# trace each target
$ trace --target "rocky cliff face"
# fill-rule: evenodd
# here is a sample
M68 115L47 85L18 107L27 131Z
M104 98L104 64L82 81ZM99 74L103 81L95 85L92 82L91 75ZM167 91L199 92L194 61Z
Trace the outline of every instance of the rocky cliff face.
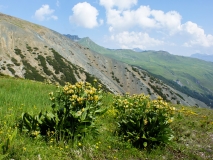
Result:
M198 105L204 107L208 107L203 103L169 87L151 76L145 71L103 56L90 50L90 49L84 47L64 36L56 32L41 26L9 16L0 13L0 73L7 75L43 81L48 80L63 84L67 81L73 83L77 81L89 81L95 77L101 81L111 92L120 94L128 92L131 94L138 94L142 93L146 94L150 94L151 98L156 98L158 95L165 99L174 103L181 103L185 105Z

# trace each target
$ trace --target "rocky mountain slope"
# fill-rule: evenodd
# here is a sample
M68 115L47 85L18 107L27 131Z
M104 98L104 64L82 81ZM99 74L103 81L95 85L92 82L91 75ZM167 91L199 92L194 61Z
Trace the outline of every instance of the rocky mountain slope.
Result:
M94 51L104 55L122 62L142 68L146 70L156 77L159 78L172 87L193 97L199 99L203 101L207 104L213 106L213 87L212 83L213 77L213 63L193 58L181 56L172 55L167 52L163 51L150 51L136 52L132 50L122 49L108 49L103 47L96 44L90 39L88 37L80 39L78 43Z
M64 36L56 32L44 27L24 21L20 19L6 15L0 13L0 72L1 74L36 80L57 82L63 85L66 82L87 81L89 82L96 78L109 90L114 93L122 94L128 92L131 94L139 94L141 93L150 94L151 98L155 98L159 96L173 103L181 103L185 105L207 107L203 102L186 95L172 88L150 75L144 70L106 57L93 51L86 47L84 47Z

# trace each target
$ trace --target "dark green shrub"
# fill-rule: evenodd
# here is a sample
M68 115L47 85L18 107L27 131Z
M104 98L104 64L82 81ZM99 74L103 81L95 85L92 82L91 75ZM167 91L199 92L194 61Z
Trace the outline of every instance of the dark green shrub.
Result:
M25 57L22 53L20 49L14 49L15 53L15 54L19 55L22 59Z
M173 120L173 116L175 108L170 106L160 98L157 100L151 101L150 98L144 95L137 95L129 96L127 93L124 97L116 96L114 100L113 106L117 111L116 122L117 120L118 127L117 131L119 136L125 140L130 142L135 146L141 148L146 148L150 149L157 145L169 143L173 136L171 131L170 124Z
M23 113L21 122L19 126L22 132L25 132L31 136L36 137L42 135L48 137L50 134L55 137L57 141L64 141L69 140L80 139L84 137L89 133L97 133L97 126L95 121L97 117L104 113L106 109L101 107L102 103L102 91L93 87L88 83L79 82L74 85L68 84L55 93L50 93L50 99L52 102L52 111L41 112L37 115L33 116L27 113Z
M46 79L41 75L40 75L38 71L33 67L25 60L21 61L23 62L24 68L26 72L25 73L25 78L28 79L40 81L44 81Z
M42 67L45 73L50 76L52 73L48 68L46 64L46 60L43 56L39 55L38 54L38 59L39 59Z
M8 70L14 75L15 74L15 70L13 68L9 67L8 66Z

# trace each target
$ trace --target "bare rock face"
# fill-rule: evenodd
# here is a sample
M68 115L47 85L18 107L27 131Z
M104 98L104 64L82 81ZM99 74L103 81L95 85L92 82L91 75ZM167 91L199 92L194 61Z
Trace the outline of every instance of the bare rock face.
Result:
M140 93L149 94L153 98L160 96L173 103L180 103L193 106L198 105L204 107L208 107L203 103L169 87L151 76L145 71L103 56L90 50L90 49L84 47L64 36L56 32L41 26L9 16L0 13L0 73L2 74L43 81L48 80L61 83L62 84L66 81L72 82L79 81L88 81L90 77L95 77L101 81L112 93L121 94L128 92L131 94L142 94Z

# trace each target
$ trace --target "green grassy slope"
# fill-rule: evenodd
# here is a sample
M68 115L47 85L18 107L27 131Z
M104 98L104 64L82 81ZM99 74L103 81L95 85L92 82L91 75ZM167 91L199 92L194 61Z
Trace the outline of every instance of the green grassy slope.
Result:
M85 138L82 144L76 143L72 144L56 143L49 141L47 142L41 139L34 139L22 134L18 132L13 141L9 146L8 150L4 155L0 147L0 159L41 159L45 160L54 159L60 159L64 160L71 159L110 159L108 160L117 159L130 159L134 160L139 159L200 159L211 159L213 154L213 146L212 142L213 130L213 110L191 107L176 106L177 112L172 127L175 136L172 144L161 148L157 148L148 153L146 150L139 150L130 145L128 142L124 142L114 135L114 133L116 126L114 119L113 109L110 108L112 101L112 95L107 94L104 98L103 106L109 106L109 111L97 120L101 128L100 130L101 134L95 137L89 137ZM0 145L4 144L5 140L12 135L16 125L17 120L21 117L22 112L26 112L38 114L40 110L44 110L49 109L50 103L48 93L52 91L56 91L56 86L28 80L18 79L0 76Z

